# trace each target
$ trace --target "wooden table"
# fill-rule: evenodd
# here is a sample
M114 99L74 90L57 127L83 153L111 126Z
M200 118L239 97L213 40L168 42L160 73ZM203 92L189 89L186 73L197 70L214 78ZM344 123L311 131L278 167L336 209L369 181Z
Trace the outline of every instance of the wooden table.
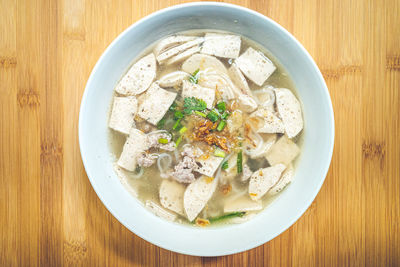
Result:
M111 41L124 29L147 14L182 1L68 0L0 0L0 230L0 266L60 266L89 266L93 265L126 266L235 266L289 265L300 266L400 266L400 121L400 1L353 1L239 0L234 2L265 14L285 27L301 42L314 58L322 71L330 90L335 113L336 129L335 147L330 171L320 192L308 211L288 230L267 244L246 252L226 257L206 258L185 256L161 249L137 237L120 224L106 209L95 194L88 180L81 161L78 143L78 114L81 97L90 72L100 55Z

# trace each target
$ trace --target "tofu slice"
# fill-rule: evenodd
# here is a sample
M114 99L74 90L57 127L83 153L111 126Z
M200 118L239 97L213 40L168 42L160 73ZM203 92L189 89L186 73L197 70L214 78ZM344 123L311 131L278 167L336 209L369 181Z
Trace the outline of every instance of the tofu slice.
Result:
M203 37L199 37L195 39L182 44L167 50L164 52L160 53L157 57L157 61L161 64L162 64L172 57L181 53L192 47L197 46L203 42L204 40L204 38Z
M164 87L176 87L181 85L183 80L188 79L190 75L187 73L183 71L176 71L165 75L163 77L162 76L158 82L159 86Z
M117 164L121 167L129 171L134 171L136 167L137 163L137 156L141 153L146 149L146 134L139 130L132 127L129 134L123 147L123 149Z
M285 130L288 137L291 138L295 137L303 128L303 121L301 107L300 103L294 95L289 89L283 88L274 89L276 97L277 110L282 119Z
M130 129L135 125L134 121L134 117L137 111L137 107L138 105L136 97L133 96L129 97L114 97L113 107L109 122L109 127L114 130L124 134L129 134Z
M165 64L168 65L177 63L182 61L186 59L192 55L196 53L200 52L200 47L201 46L197 45L193 47L188 49L185 51L169 59Z
M176 93L167 91L167 90L161 88L157 83L153 83L149 89L143 97L143 102L139 105L138 114L139 116L147 121L152 124L155 125L161 120L175 99L177 95Z
M240 212L257 211L263 209L262 204L260 200L256 201L253 200L248 197L250 196L245 195L230 201L225 201L224 207L224 211L225 213L236 212Z
M207 72L201 74L198 80L198 84L201 86L208 88L214 89L219 92L223 100L230 100L234 98L235 98L235 94L238 90L226 74L220 73L211 72L211 73Z
M236 64L237 63L232 63L231 67L228 70L229 75L235 85L239 88L242 93L247 95L252 96L252 93L250 89L246 79Z
M182 98L183 97L193 97L204 100L207 105L207 108L212 109L215 98L215 91L214 89L206 88L190 82L186 80L183 80Z
M274 165L281 163L287 165L293 161L298 155L300 151L299 147L291 140L285 135L283 135L271 148L266 154L266 158L269 163L269 164Z
M138 61L131 67L127 73L121 80L118 84L116 88L116 92L123 95L137 95L142 93L147 90L155 78L156 76L156 64L155 57L153 53L151 53Z
M252 200L258 200L262 198L278 181L286 167L284 164L278 164L271 167L260 169L258 171L254 172L250 179L249 186L249 195Z
M196 171L204 175L208 176L213 177L215 172L216 171L223 160L223 158L222 157L218 157L211 155L206 158L202 157L197 158L196 161L198 163L202 166L198 168L197 167Z
M202 210L212 196L216 189L218 183L218 179L215 179L211 177L206 176L202 176L197 179L188 186L185 191L184 196L184 207L187 217L189 221L193 221Z
M272 196L275 195L280 192L293 180L294 170L292 165L290 165L283 173L281 177L277 183L268 191L268 195Z
M275 65L262 53L257 51L250 47L239 57L235 61L235 62L244 75L252 81L259 86L262 86L263 84L270 76L276 69Z
M160 200L161 205L165 208L173 211L183 216L185 216L185 214L183 204L183 198L186 188L184 185L172 180L167 180L165 179L161 182L159 194Z
M204 38L205 38L202 48L201 53L212 55L219 57L228 58L237 58L239 55L241 44L241 40L240 36L227 34L211 33L206 33Z
M283 122L276 116L270 110L262 108L260 108L254 112L249 116L252 117L256 117L261 119L262 125L257 131L259 133L284 133L285 131Z
M166 50L186 42L191 41L197 38L196 36L189 36L177 35L173 35L164 39L157 44L153 51L156 56L157 56L161 53L166 51Z
M214 70L218 72L227 74L227 70L223 63L215 57L209 55L203 54L194 54L185 61L182 65L182 70L188 73L192 73L199 69L200 70L210 69Z
M169 221L175 221L177 217L177 215L170 212L160 206L153 201L149 200L146 200L145 205L145 206L157 216L165 219Z

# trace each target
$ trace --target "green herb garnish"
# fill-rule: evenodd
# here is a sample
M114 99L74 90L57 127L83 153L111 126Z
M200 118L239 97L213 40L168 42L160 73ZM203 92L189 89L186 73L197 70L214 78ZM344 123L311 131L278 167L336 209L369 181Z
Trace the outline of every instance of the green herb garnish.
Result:
M198 69L190 75L189 80L191 83L198 84L198 80L199 76L198 78L199 69Z
M222 120L223 121L220 121L216 129L218 130L216 131L222 131L226 125L226 121Z
M222 119L226 119L230 114L229 112L225 111L221 116Z
M181 142L183 137L181 136L183 135L179 136L175 143L176 145L177 148Z
M187 131L187 127L183 126L179 131L180 134L182 134L186 132Z
M180 111L178 110L174 112L174 120L182 119L184 116L184 114Z
M177 106L177 103L175 102L173 102L169 108L169 111L175 111Z
M225 112L226 108L226 103L222 101L223 102L219 102L216 106L217 109L221 114Z
M216 150L215 148L214 155L215 156L224 158L226 155L226 153L222 150L218 148Z
M242 173L243 169L242 162L242 150L240 150L237 156L237 173Z
M205 113L198 111L194 111L194 113L200 116L205 118L207 115Z
M158 129L162 129L164 127L166 120L166 118L162 118L157 124L158 125L156 125Z
M222 170L224 170L228 169L229 166L228 161L224 161L226 162L223 162L222 167L221 165Z
M177 129L180 125L180 121L183 119L178 119L174 125L173 125L172 129L175 130L179 130Z
M169 142L168 139L164 138L159 138L158 141L158 143L163 144L167 144Z
M219 114L214 110L210 111L207 115L207 118L213 122L216 122L219 118Z
M210 222L211 223L217 222L223 220L232 218L237 217L242 217L244 216L246 212L231 212L233 213L228 213L220 216L208 218L208 219Z
M185 114L189 114L193 111L202 111L206 109L207 107L207 105L204 100L195 98L196 97L187 97L185 98L184 99L184 112Z

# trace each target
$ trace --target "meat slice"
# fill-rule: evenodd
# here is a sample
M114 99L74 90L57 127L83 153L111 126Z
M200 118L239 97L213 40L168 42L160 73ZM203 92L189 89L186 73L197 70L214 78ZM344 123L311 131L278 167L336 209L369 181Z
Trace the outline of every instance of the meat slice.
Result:
M123 95L137 95L142 93L147 90L153 81L156 76L156 62L155 57L153 53L151 53L138 61L131 67L127 73L121 80L116 87L116 92Z
M270 149L267 153L266 156L267 161L272 165L275 165L281 163L287 165L293 161L297 156L300 152L300 150L298 146L291 140L285 135L283 135Z
M183 216L185 216L185 214L183 204L183 197L186 187L183 185L175 181L167 180L163 180L161 183L159 192L160 202L163 207L173 211Z
M183 84L182 95L184 98L187 97L193 97L204 100L207 105L207 108L212 109L215 98L215 90L213 89L203 87L185 80L183 80Z
M249 116L252 117L256 117L260 118L262 122L262 126L256 131L259 133L283 133L285 132L284 125L281 119L278 118L271 110L262 108L260 108L254 112Z
M171 134L170 134L166 131L155 131L147 134L146 145L146 149L155 148L163 149L164 150L171 151L175 150L176 147L174 142L171 142ZM162 139L160 138L165 139L169 142L165 144L159 143L159 139Z
M218 183L218 179L213 179L215 178L205 176L201 176L188 186L185 191L184 196L184 207L187 217L189 221L193 221L205 206L215 191Z
M253 49L253 48L249 47L240 57L235 60L235 62L244 75L252 81L259 86L262 86L263 84L270 76L276 69L273 63L262 53Z
M254 200L258 200L262 198L278 181L286 167L284 164L278 164L271 167L260 169L258 171L254 172L250 179L249 186L249 192L250 198Z
M214 70L218 72L227 74L227 70L223 63L215 57L203 54L194 54L185 61L182 65L182 70L188 73L192 73L199 69L200 70L204 70L209 69Z
M271 196L275 195L280 192L293 180L294 170L292 165L290 165L283 173L281 177L277 183L268 191L268 195L272 195Z
M137 129L132 128L123 147L123 149L117 164L121 167L129 171L134 171L136 167L137 163L137 157L145 150L145 146L146 136L143 132Z
M177 71L164 75L163 78L162 76L158 82L161 87L176 87L181 85L183 80L188 79L190 75L187 73L183 71Z
M289 89L283 88L275 89L277 109L282 119L285 130L288 137L291 138L295 137L303 128L303 121L301 107L300 103L294 95Z
M175 99L177 95L176 93L172 92L166 90L161 88L157 83L153 83L147 92L143 96L142 102L139 107L138 111L138 115L152 124L155 125L161 120Z
M236 212L244 212L261 210L262 208L262 204L260 200L259 201L255 201L249 198L249 197L245 195L230 201L226 201L224 205L224 211L225 213Z
M137 158L137 164L142 167L149 167L153 165L156 161L157 160L157 156L156 155L144 152L140 154L139 154Z
M165 63L164 62L172 57L184 52L186 50L192 47L197 46L203 42L204 40L204 38L203 37L199 37L195 39L182 44L167 50L164 52L160 53L157 57L157 61L161 64Z
M219 57L228 58L237 58L239 55L241 44L241 40L240 36L227 34L211 33L206 33L204 38L205 38L202 48L201 53L212 55Z
M218 157L211 155L207 157L203 157L203 156L196 159L196 160L199 166L200 165L196 170L198 172L204 175L211 177L213 177L215 172L216 171L223 160L223 158L222 157Z
M109 122L109 127L114 130L124 134L129 134L130 129L135 125L134 121L134 117L137 111L137 99L133 95L129 97L114 97L113 107Z
M160 53L164 52L169 49L179 45L186 42L191 41L197 38L196 36L173 35L172 35L164 39L157 44L153 51L154 51L154 53L157 57Z

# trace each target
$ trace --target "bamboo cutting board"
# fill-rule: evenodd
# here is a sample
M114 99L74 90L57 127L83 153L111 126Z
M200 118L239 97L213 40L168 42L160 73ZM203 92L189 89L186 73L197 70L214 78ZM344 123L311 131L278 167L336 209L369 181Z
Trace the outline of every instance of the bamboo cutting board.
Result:
M330 90L335 114L336 128L335 147L331 167L323 187L311 207L291 228L267 244L246 252L230 256L211 258L189 257L161 249L136 236L121 225L105 208L91 187L84 170L80 156L77 133L79 105L87 79L95 63L108 44L124 29L149 13L183 1L125 0L28 0L0 0L0 226L0 266L105 266L292 266L400 266L400 121L400 1L290 0L239 0L231 2L256 10L275 20L287 29L301 42L314 58L322 71Z

